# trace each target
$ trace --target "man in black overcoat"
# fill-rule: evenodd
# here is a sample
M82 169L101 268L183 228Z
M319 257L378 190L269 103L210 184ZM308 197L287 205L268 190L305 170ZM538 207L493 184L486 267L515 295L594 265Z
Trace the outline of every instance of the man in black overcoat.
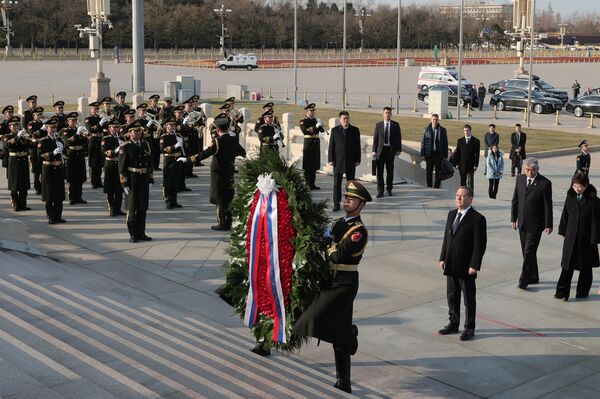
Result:
M550 180L540 174L538 161L534 158L527 158L524 164L525 174L517 176L512 202L511 213L511 222L512 228L519 231L523 258L522 272L519 281L518 287L525 290L529 284L537 284L539 280L537 257L537 251L542 233L551 234L553 227L552 188Z
M333 166L334 177L333 200L334 204L333 211L339 211L342 194L341 189L342 181L345 174L347 182L355 179L355 170L361 161L360 132L359 128L350 124L350 117L348 111L341 111L339 114L339 120L340 124L332 129L328 150L328 163Z
M169 117L164 122L165 132L161 135L160 142L160 146L163 157L163 198L167 209L181 208L183 206L177 202L177 193L179 185L184 173L184 163L177 160L183 157L185 160L185 155L183 151L184 142L182 137L176 134L176 129L177 123L174 117Z
M65 147L65 144L56 132L58 121L52 118L45 122L48 135L38 142L38 152L39 156L42 161L42 174L41 178L42 190L42 200L45 201L49 224L66 223L66 220L62 218L63 202L65 199L65 184L63 159Z
M321 154L319 133L324 133L325 129L321 120L315 117L315 103L310 103L305 108L307 116L299 121L300 128L304 136L303 147L303 157L302 166L304 173L305 181L311 190L317 190L321 188L316 185L316 172L321 168L320 159L320 154Z
M509 156L511 160L511 176L515 177L515 169L518 175L520 175L522 171L522 165L525 158L526 160L526 147L525 149L527 138L526 133L522 131L521 126L518 122L515 126L515 131L511 135L511 148Z
M480 155L480 141L476 137L472 136L471 126L467 124L463 126L464 137L458 139L455 151L452 155L452 162L458 167L460 175L461 185L474 189L474 173L478 167Z
M447 297L450 323L438 332L442 335L446 335L459 332L461 292L465 295L465 319L464 330L460 337L462 341L471 340L474 336L476 313L476 287L475 282L486 249L487 237L486 219L471 206L473 199L473 189L462 185L457 191L455 197L456 209L449 212L446 225L439 263L447 279Z
M441 182L441 165L443 160L448 158L448 141L447 132L445 128L439 124L439 115L433 114L431 118L431 123L424 128L421 144L421 159L426 161L426 178L428 187L440 188ZM433 183L433 174L434 168L436 175L435 183Z
M372 155L376 162L377 185L378 191L377 198L383 197L384 189L384 167L387 171L385 186L390 197L392 195L394 164L395 157L400 154L402 149L401 130L399 123L395 121L391 120L392 110L390 107L384 107L383 112L383 121L377 123L373 135L373 151Z

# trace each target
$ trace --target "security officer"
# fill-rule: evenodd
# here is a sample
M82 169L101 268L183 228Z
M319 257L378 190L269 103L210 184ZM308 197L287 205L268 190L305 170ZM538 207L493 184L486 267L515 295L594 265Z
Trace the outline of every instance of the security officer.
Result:
M281 127L278 119L276 115L274 115L274 103L272 102L268 102L262 106L263 114L258 118L254 128L255 132L258 133L258 131L259 127L265 123L263 115L269 111L271 111L273 116L273 124L281 130Z
M139 241L150 241L153 239L145 234L146 220L146 212L148 208L149 200L149 185L154 183L152 165L150 144L146 141L140 140L144 129L144 124L138 119L127 127L130 138L120 149L118 159L118 166L121 185L126 196L125 202L127 213L127 225L130 236L130 242L135 243Z
M71 205L88 203L82 197L82 185L87 180L86 165L86 159L88 143L88 139L84 134L84 128L77 125L79 113L75 112L71 112L66 115L67 126L60 131L60 135L66 147L63 153L66 164L66 178L69 183L69 188L68 192L70 204Z
M196 163L212 155L211 167L210 202L217 206L217 225L211 227L212 230L223 231L231 230L232 218L230 204L234 196L234 175L235 167L234 163L237 156L246 156L246 152L243 147L239 144L234 136L228 133L230 122L228 118L217 118L214 123L217 128L217 137L213 139L211 146L206 148L202 153L191 156L191 162Z
M125 122L125 112L130 109L129 105L125 103L126 93L123 91L119 91L115 97L116 103L113 108L113 114L122 126Z
M305 107L306 113L306 117L300 120L300 128L304 136L303 159L303 166L305 181L311 190L317 190L321 188L315 185L316 178L316 173L320 168L320 144L319 133L326 132L320 119L315 118L315 103L310 103Z
M192 126L190 126L189 122L185 120L184 115L184 106L178 106L174 108L174 117L177 123L176 130L177 135L181 136L183 140L183 147L182 151L185 156L189 156L188 149L189 151L189 137L197 132ZM179 178L178 191L193 191L187 187L185 182L186 174L183 172ZM185 165L184 168L185 171Z
M88 131L88 157L88 165L90 169L91 184L93 189L103 187L101 176L104 163L104 158L101 149L101 142L103 135L104 137L103 127L100 123L103 119L99 114L100 103L96 102L89 103L90 111L90 115L85 120L85 126Z
M368 240L368 232L360 217L361 210L372 198L368 191L358 182L354 180L347 181L344 205L346 216L336 220L331 229L327 231L325 237L330 241L326 255L333 275L331 285L321 291L320 295L301 315L293 326L292 334L303 337L313 337L333 344L337 379L334 387L351 394L350 370L351 366L350 356L356 353L358 346L358 328L352 324L353 303L358 290L358 265L366 248Z
M118 164L118 157L120 150L125 144L123 138L119 136L120 128L120 121L116 118L108 122L108 135L104 136L101 142L101 148L102 152L105 157L104 166L104 184L103 191L107 196L108 209L111 217L126 215L121 209L123 195L123 190L120 182Z
M55 118L50 118L45 124L47 129L48 135L39 141L37 145L40 158L42 162L42 199L46 204L46 212L49 220L49 224L66 223L66 220L62 218L63 204L65 197L65 192L63 155L65 144L57 133L56 129L58 122Z
M29 163L28 161L29 149L34 146L28 135L24 130L19 131L21 124L19 116L13 116L7 121L9 132L4 138L6 146L6 154L8 162L7 166L8 174L8 188L11 194L12 205L14 211L27 211L31 209L27 205L27 192L30 187Z
M261 144L261 149L266 148L276 151L279 150L278 141L283 141L283 135L280 129L274 124L273 119L274 119L272 110L266 110L261 116L264 122L258 129L257 133Z
M163 156L163 196L165 203L167 209L179 208L183 207L177 201L177 189L184 171L184 164L185 158L183 152L183 138L176 134L176 129L177 123L174 117L169 117L164 122L165 132L160 139L160 146Z
M26 100L28 103L29 108L23 112L23 117L21 121L23 129L24 128L26 128L28 123L33 120L33 113L35 108L37 108L37 99L38 99L37 95L32 95L28 97L27 96Z
M591 156L588 151L588 144L586 140L583 140L579 145L580 150L581 148L581 153L577 155L576 162L576 169L575 173L576 175L579 171L589 177L589 170L591 162Z
M37 107L32 110L31 117L33 118L25 125L27 132L30 136L34 145L30 155L31 171L34 177L34 188L37 194L42 194L42 189L41 177L42 171L42 164L39 155L37 145L41 139L47 136L47 130L43 126L42 118L44 110L42 107Z

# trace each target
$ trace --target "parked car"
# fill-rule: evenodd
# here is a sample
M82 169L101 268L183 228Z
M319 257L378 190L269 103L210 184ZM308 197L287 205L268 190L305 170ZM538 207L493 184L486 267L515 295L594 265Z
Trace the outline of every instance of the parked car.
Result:
M532 89L546 97L555 98L561 100L563 105L567 103L568 99L568 95L567 91L558 89L534 75L532 81ZM511 79L507 79L491 84L488 89L489 93L497 94L501 92L513 90L522 90L527 91L529 83L528 77L523 76L523 78Z
M217 61L216 66L222 70L225 70L229 68L241 68L246 69L250 71L258 67L257 63L257 59L255 55L250 53L243 55L244 54L229 55L226 59Z
M522 110L527 109L528 95L526 91L518 90L512 90L510 91L506 91L499 94L495 94L490 98L490 106L496 106L497 110L502 111L511 109ZM540 93L536 91L532 91L531 102L531 108L536 114L547 113L552 113L563 108L561 100L544 96Z
M592 113L600 115L600 94L595 94L593 95L586 95L582 96L577 99L573 99L569 100L567 104L565 109L567 112L571 112L577 117L582 117L586 114L590 114Z
M434 86L422 88L417 95L418 99L426 104L429 104L429 90L442 90L448 92L448 106L457 106L457 86L438 85L434 85ZM472 102L472 98L468 89L461 87L461 107L465 107Z
M452 66L428 66L426 67L422 67L418 77L417 85L419 90L439 84L451 86L458 86L458 71L456 67ZM462 77L461 82L461 86L470 89L473 87L472 83Z

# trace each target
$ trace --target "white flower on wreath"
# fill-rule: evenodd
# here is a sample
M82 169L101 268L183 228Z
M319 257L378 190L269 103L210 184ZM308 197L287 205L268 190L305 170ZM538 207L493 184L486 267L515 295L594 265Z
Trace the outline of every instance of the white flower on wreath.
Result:
M268 174L265 173L259 176L256 186L262 194L269 195L273 191L278 192L279 188L275 181L270 173Z

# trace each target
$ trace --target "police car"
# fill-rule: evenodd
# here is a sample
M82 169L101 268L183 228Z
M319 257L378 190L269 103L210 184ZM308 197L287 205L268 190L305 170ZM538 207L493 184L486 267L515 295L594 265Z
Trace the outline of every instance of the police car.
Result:
M225 70L229 68L243 68L250 71L254 69L258 68L256 55L249 53L244 55L242 54L230 55L226 58L222 60L217 61L216 66L222 70Z

